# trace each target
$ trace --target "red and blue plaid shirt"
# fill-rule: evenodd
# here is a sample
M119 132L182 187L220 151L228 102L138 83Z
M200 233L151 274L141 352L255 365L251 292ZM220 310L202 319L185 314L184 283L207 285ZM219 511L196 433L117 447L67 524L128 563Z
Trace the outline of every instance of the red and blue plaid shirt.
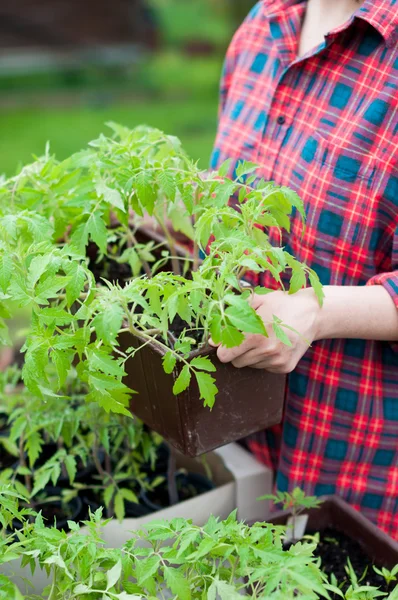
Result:
M300 219L294 216L291 233L285 236L284 243L289 251L316 270L323 284L340 286L383 285L398 305L398 0L366 0L347 23L329 33L323 43L300 59L296 58L300 29L307 3L290 0L265 0L258 3L235 35L227 54L222 82L219 128L212 158L212 168L232 157L232 170L242 158L260 164L260 176L295 189L305 203L307 215L306 233L302 240ZM300 486L309 494L339 494L391 535L398 538L398 345L355 339L339 339L315 342L289 377L283 426L266 431L249 443L259 458L275 468L277 489L285 490ZM268 274L259 282L268 287L276 286Z

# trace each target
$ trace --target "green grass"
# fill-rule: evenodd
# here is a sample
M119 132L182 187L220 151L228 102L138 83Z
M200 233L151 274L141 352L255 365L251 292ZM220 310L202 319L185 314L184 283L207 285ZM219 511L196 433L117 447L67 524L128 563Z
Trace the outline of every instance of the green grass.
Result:
M61 159L82 148L92 139L98 136L100 132L106 131L105 122L112 120L130 127L142 124L160 128L166 132L180 137L188 153L195 159L199 159L203 169L207 166L216 130L217 103L216 99L168 101L156 100L137 103L117 103L101 108L76 106L66 109L47 108L4 110L0 111L0 174L13 175L18 167L31 161L33 155L39 155L43 153L47 141L49 141L52 152Z

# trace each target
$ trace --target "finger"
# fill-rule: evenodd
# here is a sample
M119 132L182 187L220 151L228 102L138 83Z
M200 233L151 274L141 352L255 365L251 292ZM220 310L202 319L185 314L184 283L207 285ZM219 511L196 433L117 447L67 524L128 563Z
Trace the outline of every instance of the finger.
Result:
M231 362L248 351L256 347L256 342L253 337L249 337L243 341L241 345L233 348L227 348L224 346L219 346L217 353L219 360L224 363Z
M247 352L232 361L233 366L240 369L241 368L250 367L257 364L263 360L263 354L257 351L253 350L248 352Z
M210 346L214 347L216 348L220 346L220 343L216 344L212 339L213 338L209 338L208 342Z
M268 372L278 374L287 374L293 371L295 369L290 364L263 360L255 364L251 365L251 368L265 370Z

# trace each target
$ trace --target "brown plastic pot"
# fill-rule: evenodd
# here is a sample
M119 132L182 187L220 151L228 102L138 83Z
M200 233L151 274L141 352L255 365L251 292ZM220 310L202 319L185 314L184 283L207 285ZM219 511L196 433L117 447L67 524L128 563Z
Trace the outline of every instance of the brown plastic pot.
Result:
M343 533L353 540L359 543L365 552L374 562L378 566L383 566L389 569L393 568L398 562L398 543L381 530L364 516L339 497L335 496L327 496L322 498L323 502L319 509L311 509L305 512L309 517L306 531L322 531L328 528L334 529ZM272 515L269 521L276 525L285 525L291 515L291 511L281 511Z
M125 366L127 373L125 383L139 394L132 395L131 409L144 423L164 437L167 441L184 454L194 457L281 422L282 418L285 388L285 377L260 370L248 368L238 369L229 364L219 363L214 349L201 350L191 354L191 359L199 355L207 355L216 367L214 375L219 392L212 410L204 406L194 377L188 389L177 396L173 394L172 389L183 365L177 365L171 376L164 373L162 363L163 352L156 346L148 344L127 361ZM120 348L142 345L142 341L132 337L128 332L119 336Z

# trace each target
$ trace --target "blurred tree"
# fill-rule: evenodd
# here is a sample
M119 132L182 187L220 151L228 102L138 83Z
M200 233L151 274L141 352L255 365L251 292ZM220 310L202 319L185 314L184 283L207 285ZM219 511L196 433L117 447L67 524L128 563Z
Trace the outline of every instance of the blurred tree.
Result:
M227 3L231 12L234 23L235 28L239 26L243 21L248 14L252 7L256 4L257 0L227 0Z

